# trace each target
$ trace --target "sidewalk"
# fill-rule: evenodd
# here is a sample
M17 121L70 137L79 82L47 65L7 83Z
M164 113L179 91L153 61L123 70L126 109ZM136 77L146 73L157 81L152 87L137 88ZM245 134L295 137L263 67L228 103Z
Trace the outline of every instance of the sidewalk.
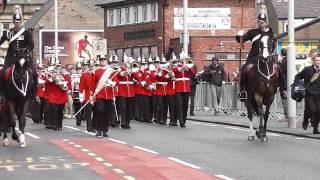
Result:
M189 112L188 115L187 120L197 121L211 123L221 124L234 126L243 127L249 128L249 120L247 117L241 116L231 116L220 114L219 113L216 117L211 113L207 112L203 112L195 111L195 116L189 116ZM301 126L302 125L302 121L297 121L297 128L288 128L288 122L279 122L279 120L275 119L268 121L267 128L268 132L272 132L277 133L290 135L307 138L320 139L320 135L313 135L312 132L313 128L309 123L309 126L307 130L303 130ZM254 117L253 119L253 123L254 127L258 127L259 123L259 121L258 117Z

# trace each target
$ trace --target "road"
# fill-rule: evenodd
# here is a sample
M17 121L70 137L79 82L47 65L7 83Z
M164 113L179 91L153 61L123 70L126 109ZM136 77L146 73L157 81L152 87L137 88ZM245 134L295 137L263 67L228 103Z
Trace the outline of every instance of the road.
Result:
M17 143L12 141L8 147L0 147L0 167L1 179L62 179L126 179L130 180L137 179L180 179L239 179L243 180L286 179L318 179L320 165L318 155L320 140L309 139L286 135L270 133L268 142L261 142L257 140L251 142L247 141L248 129L217 124L188 121L187 128L183 128L136 122L132 121L132 129L126 130L119 128L112 128L109 132L110 138L95 138L92 134L85 131L85 126L76 127L74 120L66 119L64 123L63 131L57 132L45 129L43 125L35 124L28 120L26 140L29 145L25 148L19 148Z

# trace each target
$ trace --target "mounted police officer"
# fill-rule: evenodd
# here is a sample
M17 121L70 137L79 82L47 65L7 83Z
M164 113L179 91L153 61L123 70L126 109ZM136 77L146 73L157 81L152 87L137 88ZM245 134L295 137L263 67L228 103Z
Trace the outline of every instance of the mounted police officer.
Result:
M242 66L241 71L240 85L239 100L243 100L247 99L247 93L245 89L246 84L247 80L246 75L246 68L247 68L249 64L255 64L256 62L257 57L260 53L261 52L260 45L260 41L263 36L269 36L269 39L273 40L272 41L272 52L274 51L275 47L274 34L272 30L268 25L267 20L267 15L264 13L260 13L258 16L257 24L258 22L258 28L252 29L250 29L245 35L243 30L241 30L237 33L236 38L237 42L242 43L250 40L252 42L252 46L248 56L245 64ZM286 92L282 91L283 96L285 96ZM281 87L281 91L282 90L287 88Z
M34 44L32 38L32 34L27 30L22 27L23 19L21 8L20 6L16 5L15 7L15 11L13 17L13 21L14 27L11 29L4 32L0 40L0 45L1 45L6 41L8 41L9 45L5 59L5 69L9 68L12 65L22 58L25 58L26 62L26 65L32 70L34 77L34 82L37 83L37 75L36 70L31 59L31 55L30 54L34 47Z

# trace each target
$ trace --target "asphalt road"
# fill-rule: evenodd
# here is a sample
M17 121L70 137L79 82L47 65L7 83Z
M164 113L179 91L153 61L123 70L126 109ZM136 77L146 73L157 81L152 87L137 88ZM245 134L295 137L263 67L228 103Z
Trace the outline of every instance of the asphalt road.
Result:
M126 130L119 128L111 128L109 132L110 138L96 138L91 134L85 131L85 125L76 128L74 120L65 120L63 130L59 132L45 129L43 125L34 124L28 120L26 131L31 134L26 135L28 146L24 148L19 148L17 143L12 141L8 147L0 147L0 169L1 179L107 179L200 179L240 179L247 180L282 179L300 179L309 180L318 179L320 172L319 154L320 144L319 140L301 138L293 136L269 133L269 142L261 142L257 140L251 142L247 141L248 129L221 125L188 121L187 128L174 127L143 123L133 121L131 130Z

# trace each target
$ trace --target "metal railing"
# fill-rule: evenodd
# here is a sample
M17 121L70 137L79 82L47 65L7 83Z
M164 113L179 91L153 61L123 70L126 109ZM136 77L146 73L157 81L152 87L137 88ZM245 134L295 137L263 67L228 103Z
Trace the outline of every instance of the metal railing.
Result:
M213 113L211 114L217 113L235 116L246 116L247 112L245 105L237 99L237 83L227 83L221 87L222 89L220 102L218 105L217 99L216 88L212 85L205 82L201 82L197 87L195 98L195 111L199 111ZM280 95L277 93L273 103L270 109L270 113L269 118L272 119L276 119L284 117L284 112ZM304 105L304 101L300 102L302 103L297 103L297 119L303 118Z

